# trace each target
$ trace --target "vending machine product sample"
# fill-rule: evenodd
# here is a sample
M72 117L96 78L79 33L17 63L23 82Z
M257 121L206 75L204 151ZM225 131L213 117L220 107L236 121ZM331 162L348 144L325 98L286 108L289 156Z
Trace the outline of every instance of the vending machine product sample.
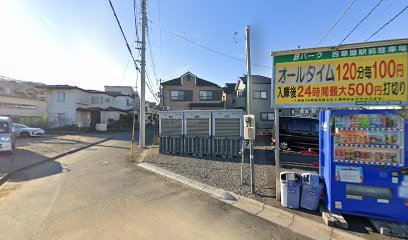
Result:
M326 205L331 212L391 220L408 222L408 149L407 145L408 141L408 123L406 111L402 110L328 110L320 113L320 165L319 174L325 179L326 191Z

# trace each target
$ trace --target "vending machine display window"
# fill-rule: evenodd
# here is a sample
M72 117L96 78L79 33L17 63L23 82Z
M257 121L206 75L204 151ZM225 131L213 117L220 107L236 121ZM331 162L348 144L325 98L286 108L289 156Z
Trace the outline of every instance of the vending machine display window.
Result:
M404 166L404 118L398 115L370 114L352 114L348 115L334 115L334 150L335 156L334 161L339 162L346 162L367 164Z

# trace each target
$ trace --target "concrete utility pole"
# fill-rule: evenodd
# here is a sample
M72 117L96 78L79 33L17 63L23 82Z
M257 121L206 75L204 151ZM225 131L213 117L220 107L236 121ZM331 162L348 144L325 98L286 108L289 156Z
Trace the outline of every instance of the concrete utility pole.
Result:
M139 147L141 148L145 148L145 130L146 132L145 125L145 76L146 78L145 73L146 62L145 58L146 42L146 38L145 40L146 34L146 0L142 0L141 2L142 6L142 33L141 54L141 82L140 91L141 89L140 98L140 111L139 138Z
M250 27L248 24L246 27L246 55L247 77L247 87L246 85L247 91L247 113L248 115L252 114L252 80L251 71L250 50ZM254 161L254 155L253 146L254 142L253 140L249 140L250 160L250 175L251 189L251 193L254 194L255 192L255 182Z
M251 71L250 52L250 26L246 26L246 57L247 77L247 107L247 114L252 114L252 82Z

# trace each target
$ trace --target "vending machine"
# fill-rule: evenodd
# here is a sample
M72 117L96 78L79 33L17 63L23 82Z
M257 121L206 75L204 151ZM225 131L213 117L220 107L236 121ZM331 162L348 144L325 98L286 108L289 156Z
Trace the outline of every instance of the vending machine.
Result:
M324 178L326 189L325 203L330 211L335 213L355 215L367 217L408 222L408 163L407 159L408 153L408 135L405 130L408 130L407 110L327 110L320 113L320 160L320 176Z

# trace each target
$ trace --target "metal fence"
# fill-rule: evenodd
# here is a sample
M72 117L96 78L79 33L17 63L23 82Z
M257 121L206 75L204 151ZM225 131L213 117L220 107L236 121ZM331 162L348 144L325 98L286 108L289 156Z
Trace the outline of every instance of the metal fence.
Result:
M196 156L206 156L239 157L242 143L243 125L243 116L244 112L240 110L190 110L188 111L178 111L172 112L168 111L159 113L160 143L160 152L167 154L180 154Z

